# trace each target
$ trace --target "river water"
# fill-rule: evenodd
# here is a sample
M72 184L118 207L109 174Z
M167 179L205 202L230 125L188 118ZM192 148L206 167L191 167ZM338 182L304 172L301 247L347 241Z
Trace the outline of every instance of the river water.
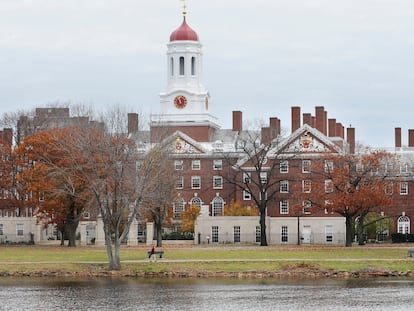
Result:
M414 279L326 280L283 280L269 279L263 280L209 279L155 279L150 280L130 279L92 279L84 280L58 279L0 278L0 310L12 311L17 310L154 310L194 310L198 311L211 310L281 310L285 311L314 310L320 311L351 310L355 311L400 310L414 310Z

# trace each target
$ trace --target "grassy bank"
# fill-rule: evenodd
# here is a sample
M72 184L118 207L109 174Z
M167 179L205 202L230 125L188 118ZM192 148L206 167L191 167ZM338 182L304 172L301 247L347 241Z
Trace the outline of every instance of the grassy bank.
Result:
M147 247L124 247L121 252L122 268L121 275L149 275L154 274L177 275L187 275L253 273L268 273L297 274L316 273L321 274L352 273L364 271L373 272L381 271L406 273L414 270L414 259L407 257L408 246L403 245L399 246L392 245L372 247L368 246L348 248L338 247L292 247L286 246L256 247L236 246L164 248L165 253L164 258L154 263L147 261ZM107 260L105 248L95 247L82 247L72 248L56 246L0 246L0 275L46 275L50 274L65 275L98 275L106 273Z

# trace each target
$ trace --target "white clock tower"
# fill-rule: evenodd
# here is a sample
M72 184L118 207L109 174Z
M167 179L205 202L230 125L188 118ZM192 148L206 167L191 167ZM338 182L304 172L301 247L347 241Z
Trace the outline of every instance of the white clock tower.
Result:
M161 109L160 114L155 114L151 115L151 127L192 127L196 126L208 127L210 130L218 128L217 119L208 113L210 100L209 95L201 83L202 73L202 45L199 40L198 34L188 26L186 19L186 9L184 5L183 16L183 21L180 27L173 32L167 45L167 88L160 96Z

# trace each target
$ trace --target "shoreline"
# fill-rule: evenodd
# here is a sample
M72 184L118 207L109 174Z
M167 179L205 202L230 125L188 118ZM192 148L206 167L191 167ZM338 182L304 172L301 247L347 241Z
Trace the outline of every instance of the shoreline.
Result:
M136 272L126 269L117 270L85 271L68 271L58 270L20 271L0 271L0 278L60 278L118 278L155 279L159 278L182 279L193 278L198 279L202 278L255 279L355 279L359 278L363 279L368 278L414 278L414 271L391 271L387 269L373 268L369 268L353 271L338 271L331 269L323 269L313 265L307 265L299 264L286 267L281 271L256 271L234 272L227 272L219 271L215 272L197 271L142 272Z

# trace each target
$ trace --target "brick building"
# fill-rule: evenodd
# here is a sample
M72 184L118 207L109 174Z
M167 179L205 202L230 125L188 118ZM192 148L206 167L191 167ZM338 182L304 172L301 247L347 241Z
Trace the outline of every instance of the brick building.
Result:
M138 115L132 112L128 116L128 131L137 142L138 152L144 153L156 144L163 144L170 147L170 155L174 162L174 172L177 176L176 189L179 197L172 204L174 230L180 230L181 212L192 205L200 206L202 212L196 223L194 243L258 243L260 239L259 217L223 217L226 207L233 201L239 201L249 205L254 205L251 194L229 182L229 178L234 175L241 179L246 177L235 174L233 165L237 164L247 172L250 164L245 159L244 147L246 142L271 145L267 165L278 160L278 170L272 177L280 180L278 197L267 205L266 223L268 242L272 244L316 243L321 244L344 244L345 238L344 218L327 210L309 213L303 205L299 215L296 208L298 196L288 182L294 176L306 174L311 162L322 155L357 153L355 131L352 127L346 128L335 118L331 118L324 106L316 106L314 112L302 112L300 106L291 107L291 132L283 136L281 120L276 117L269 117L269 122L256 132L259 141L247 141L252 129L243 129L243 112L232 111L232 129L222 129L217 118L210 114L209 108L214 104L202 82L202 46L197 33L188 25L185 11L182 24L171 34L167 46L167 86L160 96L160 112L151 116L149 131L140 131L138 125ZM393 204L391 208L380 212L394 220L392 232L411 233L414 229L414 193L408 190L413 186L414 150L414 130L409 130L408 147L402 146L401 128L395 128L396 145L390 152L400 157L400 166L396 169L400 191L392 192ZM34 119L24 118L20 119L20 139L37 128L44 128L49 124L70 124L74 122L90 122L86 120L71 120L67 109L38 108ZM136 242L146 230L143 223L135 223L128 240ZM94 216L90 220L81 224L82 236L95 233ZM5 217L0 214L0 236L5 233ZM265 180L270 177L264 175L259 177ZM304 182L300 191L306 187Z

